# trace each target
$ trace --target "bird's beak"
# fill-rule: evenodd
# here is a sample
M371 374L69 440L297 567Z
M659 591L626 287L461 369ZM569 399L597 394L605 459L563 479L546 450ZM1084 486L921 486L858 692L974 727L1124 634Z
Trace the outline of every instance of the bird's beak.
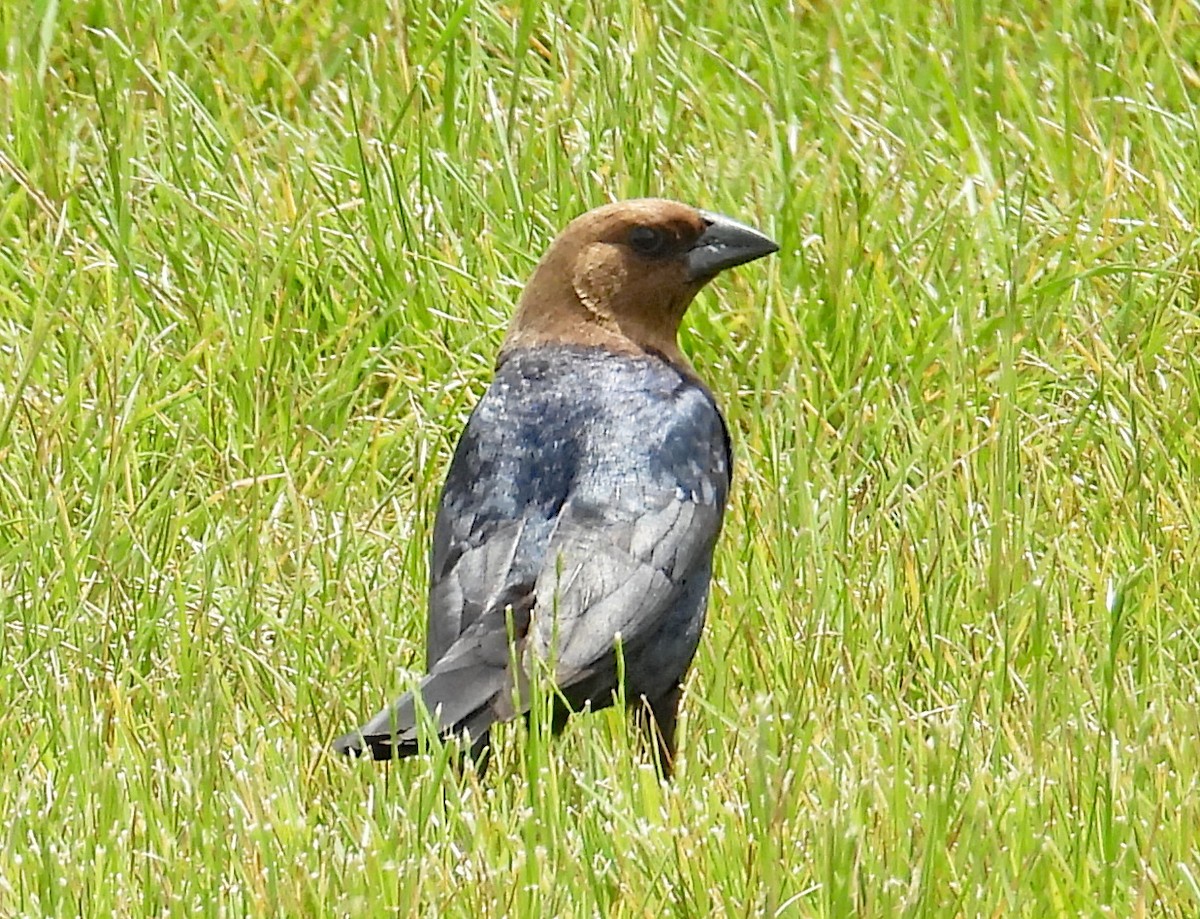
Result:
M701 215L707 225L704 232L685 256L689 281L709 280L721 271L758 259L778 251L779 247L774 241L754 228L718 214L702 211Z

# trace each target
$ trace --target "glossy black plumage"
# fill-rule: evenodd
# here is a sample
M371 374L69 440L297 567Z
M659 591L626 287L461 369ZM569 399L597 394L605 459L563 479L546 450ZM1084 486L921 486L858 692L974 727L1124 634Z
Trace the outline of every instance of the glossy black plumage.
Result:
M440 710L440 726L448 734L470 729L480 739L493 721L513 717L506 616L511 608L515 633L526 638L526 651L549 659L555 637L556 683L573 708L610 705L617 675L613 635L621 634L629 698L657 699L674 689L694 655L702 627L712 554L729 489L731 457L724 423L708 391L657 356L632 356L578 346L544 346L508 355L489 390L474 411L455 453L437 514L431 562L430 621L427 647L431 673L422 687L426 708ZM361 735L379 758L416 750L412 699L406 697L361 729ZM339 743L359 743L357 731Z
M728 434L717 405L674 343L679 321L695 293L720 271L776 251L776 245L750 227L672 202L647 199L600 208L574 221L552 245L526 288L490 387L472 414L456 449L439 504L432 549L427 648L429 672L417 691L442 736L469 734L476 752L485 748L491 726L527 712L529 674L545 665L557 690L562 714L612 705L618 681L617 647L622 651L626 701L644 708L664 771L670 772L681 681L695 655L705 616L712 558L730 486L731 456ZM334 749L385 759L417 752L419 719L413 694L406 694L366 724L334 742Z

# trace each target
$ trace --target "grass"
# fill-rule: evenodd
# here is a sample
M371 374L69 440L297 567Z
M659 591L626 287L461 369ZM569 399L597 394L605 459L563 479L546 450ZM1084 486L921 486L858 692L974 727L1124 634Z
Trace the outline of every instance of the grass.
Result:
M1200 364L1200 9L1193 0L1042 3L745 2L445 4L41 1L0 5L0 813L0 915L370 915L1193 916L1200 912ZM589 205L638 194L667 194L756 223L781 241L781 255L724 277L692 307L683 344L728 409L738 464L706 635L685 696L684 759L674 785L661 786L618 714L581 719L557 742L537 730L505 729L487 777L457 776L445 752L387 768L329 757L325 745L394 693L421 662L426 552L438 486L458 431L483 387L519 286L557 227Z

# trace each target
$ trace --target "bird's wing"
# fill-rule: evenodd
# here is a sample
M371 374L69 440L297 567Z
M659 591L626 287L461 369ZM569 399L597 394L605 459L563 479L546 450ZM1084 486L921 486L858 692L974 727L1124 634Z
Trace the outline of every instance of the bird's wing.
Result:
M456 540L448 527L442 538L444 545L453 550L456 557L452 562L433 572L430 591L427 648L430 669L488 611L517 603L534 589L535 575L527 567L519 564L516 555L528 528L539 524L518 519L498 523L466 533L464 538Z
M457 446L441 496L432 540L427 651L429 669L490 611L517 604L532 592L554 521L569 495L574 462L572 438L565 433L543 432L538 402L509 394L502 388L493 387L475 409Z
M707 566L721 525L727 480L723 475L705 473L702 479L643 488L638 501L605 508L572 500L562 510L535 587L535 604L531 614L527 650L552 664L557 683L564 688L599 669L614 669L614 648L634 649L657 632L671 611L686 578ZM641 506L638 512L621 511L633 504Z
M554 424L552 411L539 416L536 438L502 422L505 405L484 400L468 425L451 466L435 526L429 613L430 673L464 672L487 660L488 684L498 664L492 645L498 631L506 640L506 608L523 611L514 634L522 651L553 663L556 680L562 688L603 671L615 673L614 645L633 650L663 625L687 577L706 569L721 525L730 476L730 448L725 426L710 394L686 383L657 399L625 403L620 423L599 419L585 436L568 424L562 437L544 427Z

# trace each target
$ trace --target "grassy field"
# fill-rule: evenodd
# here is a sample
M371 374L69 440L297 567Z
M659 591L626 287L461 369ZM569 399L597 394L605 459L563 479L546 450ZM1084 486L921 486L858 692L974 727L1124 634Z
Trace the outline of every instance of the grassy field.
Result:
M681 0L672 3L450 4L132 0L0 4L0 770L0 916L709 916L1197 916L1200 904L1200 23L1197 2L956 3ZM487 776L457 776L445 754L386 767L332 758L325 745L396 692L422 663L426 550L438 487L457 433L484 386L515 297L541 250L567 218L614 197L671 195L757 224L780 240L781 254L720 279L690 312L683 346L726 405L737 456L734 496L719 553L709 627L685 696L684 758L675 784L661 786L619 714L579 719L562 739L508 727Z

